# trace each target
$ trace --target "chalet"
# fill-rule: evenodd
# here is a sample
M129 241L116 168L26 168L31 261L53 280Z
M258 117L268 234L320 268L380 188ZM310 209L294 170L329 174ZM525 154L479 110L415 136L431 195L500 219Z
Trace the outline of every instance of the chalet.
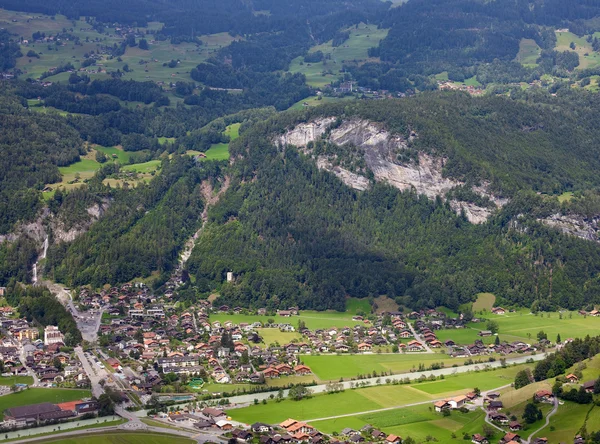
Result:
M595 309L589 312L590 317L591 316L595 316L594 317L600 316L600 311L599 311Z
M492 332L488 330L483 330L478 333L478 335L481 337L488 337L492 335Z
M554 401L554 396L552 392L548 390L539 390L534 395L536 400L540 402L549 403L553 403Z
M442 412L443 410L447 410L451 408L451 404L447 401L445 400L441 400L434 403L434 407L436 412Z
M473 434L472 437L471 442L474 444L487 444L489 443L488 439L480 434Z
M256 433L266 433L272 431L273 429L270 425L258 422L251 425L251 430Z
M490 401L487 408L488 408L488 411L498 411L502 409L503 408L503 404L502 401L496 400L492 400L494 401Z
M522 429L522 425L517 421L512 421L510 422L509 423L509 427L512 432L514 432L518 431Z
M312 373L310 367L303 365L297 365L294 369L295 374L298 375L307 375Z
M233 429L233 424L225 420L220 420L216 422L216 425L219 429L227 431Z
M566 377L567 381L570 383L577 383L579 382L579 378L576 375L572 374L568 374Z
M596 380L592 380L590 381L584 382L582 386L583 386L584 390L589 393L593 393L594 389L594 386L596 382Z
M447 347L452 347L456 345L456 344L453 340L449 339L444 342L444 345Z
M409 330L402 330L399 335L401 339L402 338L405 339L409 338L413 336L412 332Z
M274 368L273 367L269 367L262 371L264 377L269 378L276 378L280 376L279 372Z
M402 442L402 438L399 436L393 434L389 434L391 435L388 435L386 439L385 438L386 443L391 444L399 444Z
M580 435L576 435L574 439L573 444L585 444L585 439Z
M502 442L507 443L513 441L520 442L521 438L517 433L511 432L507 432L509 433L505 434L501 441Z
M548 439L545 437L539 437L541 438L537 438L532 441L532 444L546 444L548 443Z
M370 344L364 343L360 343L358 346L358 350L362 352L370 351L372 350L372 346Z
M495 307L491 310L493 314L500 315L504 315L506 312L506 310L501 307Z
M460 395L448 400L448 403L452 409L458 409L464 406L465 402L467 401L467 397L463 395Z
M509 422L509 418L505 415L500 413L494 412L490 412L488 416L489 416L490 420L493 421L497 422L501 424L508 424Z
M415 340L411 340L407 345L407 351L415 352L418 351L423 351L424 349L423 345L419 342Z

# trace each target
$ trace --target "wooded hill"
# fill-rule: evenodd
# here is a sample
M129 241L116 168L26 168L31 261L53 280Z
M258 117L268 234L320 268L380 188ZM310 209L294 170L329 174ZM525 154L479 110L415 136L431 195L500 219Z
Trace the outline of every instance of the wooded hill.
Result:
M526 103L498 97L474 99L464 95L435 93L407 100L380 102L359 102L281 114L249 131L231 147L238 158L231 170L232 185L216 206L209 211L210 222L203 232L189 262L189 273L196 276L196 289L204 295L218 288L224 304L277 307L297 304L303 308L344 310L345 296L366 297L385 294L412 308L443 306L455 308L485 290L502 296L506 303L546 308L567 307L572 309L600 301L597 274L600 270L600 244L562 235L536 221L540 216L562 211L557 200L538 195L533 191L556 192L574 187L598 187L595 171L600 147L593 115L599 104L595 96L571 94L565 97L531 96ZM432 200L379 183L362 193L349 188L331 174L317 169L313 162L292 148L282 152L272 144L273 135L318 116L357 117L384 123L393 132L405 133L410 129L420 134L416 148L448 157L445 174L473 180L490 179L495 189L511 197L511 203L485 225L473 225L454 213L442 199ZM234 284L223 284L227 270L238 276Z

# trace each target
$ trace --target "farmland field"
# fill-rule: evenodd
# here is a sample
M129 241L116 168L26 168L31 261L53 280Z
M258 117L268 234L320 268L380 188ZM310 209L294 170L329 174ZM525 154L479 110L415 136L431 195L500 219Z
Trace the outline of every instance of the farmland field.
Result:
M7 395L0 397L0 418L3 417L3 413L7 408L32 404L43 403L43 402L58 403L79 400L85 398L89 398L92 393L88 390L55 389L31 388L24 391Z
M576 312L564 312L562 315L556 312L533 314L526 309L503 315L487 315L487 319L492 319L498 323L499 327L498 335L504 340L512 340L519 339L526 342L531 342L536 340L536 336L538 332L543 330L548 336L549 340L554 341L559 333L563 340L570 337L578 337L582 338L589 334L593 336L597 335L600 328L600 317L584 316L580 315ZM479 330L486 329L485 322L477 324L468 324L468 326Z
M586 417L586 414L591 410L587 426L589 431L594 431L599 430L600 408L594 406L577 404L566 401L564 405L560 405L557 413L550 418L550 426L534 437L547 437L549 442L571 442L582 426ZM550 429L553 425L555 430Z
M352 321L352 314L342 312L324 311L326 312L308 311L301 311L299 316L285 317L278 316L233 314L219 313L210 315L210 322L217 321L224 322L229 320L236 324L244 322L249 323L257 322L266 323L270 317L277 323L283 323L290 324L296 328L299 320L304 321L308 329L319 329L333 327L340 327L351 326L363 323L359 321Z
M84 440L86 444L186 444L196 442L194 440L172 435L162 435L154 433L134 433L123 432L119 433L104 433L96 435L87 433ZM44 440L45 443L62 444L78 444L82 441L80 436L71 438L59 439L52 439Z
M387 433L392 433L405 438L410 437L420 442L425 442L428 435L434 437L436 442L457 442L451 438L452 432L461 437L465 433L471 435L475 433L481 433L484 421L484 413L479 410L469 413L454 412L448 417L444 417L440 414L432 411L428 405L420 405L409 408L403 408L387 411L315 422L311 423L320 430L328 433L339 432L346 427L358 429L368 424Z

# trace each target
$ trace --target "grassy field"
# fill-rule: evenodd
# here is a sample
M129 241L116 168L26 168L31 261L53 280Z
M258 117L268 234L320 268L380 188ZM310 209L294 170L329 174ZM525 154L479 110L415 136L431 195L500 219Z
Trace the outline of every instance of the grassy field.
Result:
M220 161L229 159L229 143L220 143L218 144L214 144L204 153L206 157L201 157L200 160L216 160ZM236 140L239 136L239 129L241 125L240 123L236 123L230 125L226 127L224 134L229 136L231 141ZM202 154L197 151L189 150L186 154L193 155L197 155Z
M323 104L341 102L339 101L353 100L355 96L334 97L322 96L320 100L317 96L311 96L296 103L289 108L296 110L300 109L304 109L306 107L313 107L318 106Z
M274 328L265 328L260 330L260 335L263 339L265 346L267 346L276 343L283 345L289 343L294 339L301 340L301 335L296 332L283 332L278 329Z
M219 313L210 315L210 322L217 321L224 322L229 320L236 324L244 322L249 323L257 322L266 323L268 319L272 319L278 323L287 323L296 327L299 320L304 321L309 329L320 329L332 327L340 327L351 326L363 323L359 321L352 321L352 314L344 312L340 312L326 311L322 312L312 311L301 311L300 316L286 317L282 317L277 315L273 316L266 316Z
M600 327L600 317L582 316L575 312L566 312L562 314L562 320L560 314L555 312L547 313L540 313L536 316L527 310L520 310L514 313L508 313L502 316L488 315L487 318L492 319L498 323L499 327L498 335L504 340L509 340L518 339L528 342L535 341L537 333L542 330L546 333L551 341L555 340L559 333L563 340L570 337L584 337L589 334L593 336L598 334ZM467 326L483 331L486 327L485 323L479 323L477 324L470 324Z
M479 293L477 296L477 300L473 303L472 308L473 312L478 312L486 310L486 311L490 312L493 307L495 303L496 297L493 293Z
M3 413L7 408L46 402L54 403L58 403L79 400L85 398L89 398L92 393L88 390L56 389L31 388L24 391L7 395L0 397L0 417L3 418Z
M142 174L150 174L157 171L162 161L157 159L158 160L153 160L139 164L125 165L121 167L121 171L127 171L136 172Z
M550 425L534 437L547 437L549 442L572 442L573 438L579 431L583 425L587 414L591 409L590 405L581 405L565 401L565 405L560 405L558 411L554 416L550 418ZM600 417L600 408L596 407L592 407L593 410L590 413L590 417L588 421L588 426L595 422L596 427L592 428L588 428L588 431L594 431L598 430L598 420ZM550 429L554 426L554 430Z
M454 362L459 362L441 354L381 354L347 355L310 355L302 356L302 359L313 371L321 380L330 380L339 379L340 377L349 378L355 377L360 374L364 375L375 371L378 373L391 370L395 373L407 372L412 370L416 370L422 362L427 368L434 362L441 362L446 361L449 367Z
M471 328L465 328L463 329L445 329L436 331L436 334L439 340L443 342L447 340L453 340L455 343L463 345L472 344L477 340L482 340L486 344L490 344L494 343L495 336L483 337L478 336L478 330ZM485 328L485 325L482 325L481 328Z
M457 442L456 439L461 439L463 434L481 433L484 422L484 413L480 410L468 413L453 412L450 417L444 417L440 414L433 411L429 405L421 405L416 407L396 409L389 411L314 422L312 424L320 430L328 433L339 432L346 427L358 429L368 424L389 434L393 433L404 438L410 437L419 442L428 441L427 436L434 437L436 442ZM460 438L452 438L453 433Z
M537 60L541 54L541 49L533 39L522 39L520 42L520 48L515 60L525 66L529 67L533 67L537 66Z
M5 386L11 386L15 384L26 384L30 385L34 382L32 377L30 376L12 376L10 377L0 377L0 385Z
M369 48L377 46L380 40L387 36L388 29L378 29L373 25L367 25L362 23L356 27L352 27L347 29L350 33L349 39L342 45L334 48L331 41L325 43L311 48L310 52L322 51L325 56L331 57L324 62L314 63L304 63L302 56L293 60L290 66L290 72L294 73L299 72L306 75L308 84L315 87L322 87L340 78L340 70L345 63L363 63L369 60L376 61L379 59L369 59L368 52Z
M118 162L122 165L126 165L130 159L130 153L125 151L120 147L106 147L95 145L92 147L97 151L104 153L108 158L114 160Z
M585 36L581 38L570 32L556 32L557 42L555 49L558 51L573 51L570 47L570 43L575 43L575 51L579 56L580 63L578 68L581 69L591 68L600 65L600 54L593 51L591 44L587 42Z
M87 444L181 444L194 443L195 441L185 438L173 435L162 435L154 433L139 433L117 432L119 433L86 434L84 441ZM81 437L74 437L63 439L50 439L39 442L58 444L78 444L82 441Z
M86 179L92 178L101 165L96 159L96 150L106 154L110 161L119 162L122 166L121 170L127 172L137 172L141 176L129 182L136 183L143 180L147 181L156 173L161 162L160 160L153 160L148 162L137 164L127 164L130 160L130 153L123 151L121 147L105 147L97 145L93 145L87 154L81 157L81 160L65 167L59 167L59 170L62 175L62 181L58 183L50 185L51 191L44 193L45 197L51 196L57 188L71 189L82 185ZM119 183L122 185L123 180L105 179L105 183L110 183L113 187Z
M354 315L358 312L361 311L367 314L371 313L371 305L367 299L351 298L346 298L346 312Z

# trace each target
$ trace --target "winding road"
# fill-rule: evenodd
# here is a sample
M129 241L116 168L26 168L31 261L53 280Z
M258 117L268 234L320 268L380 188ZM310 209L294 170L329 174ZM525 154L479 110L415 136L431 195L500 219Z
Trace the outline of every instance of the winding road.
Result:
M546 417L545 424L543 425L538 429L532 433L531 433L527 439L527 440L522 441L526 444L530 443L531 440L533 436L534 436L549 425L550 419L557 411L558 409L558 399L556 396L554 399L554 403L553 408L548 414Z

